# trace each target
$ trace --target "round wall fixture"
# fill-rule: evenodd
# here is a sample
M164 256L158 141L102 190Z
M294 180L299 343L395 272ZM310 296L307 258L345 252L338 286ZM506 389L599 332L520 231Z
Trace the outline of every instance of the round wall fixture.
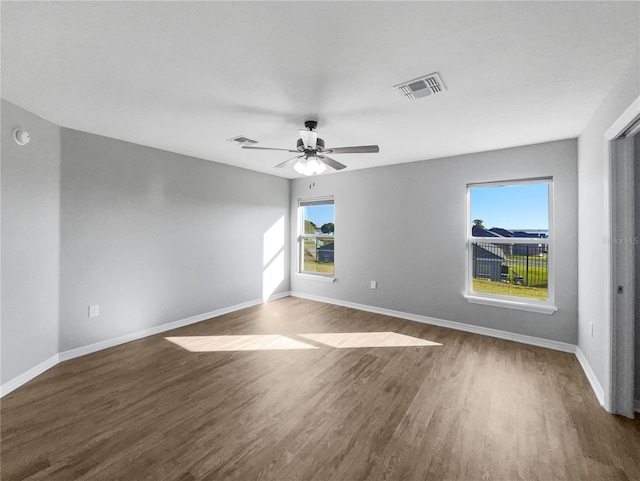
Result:
M30 142L30 135L26 130L22 129L14 129L13 133L13 137L16 143L19 145L23 146Z

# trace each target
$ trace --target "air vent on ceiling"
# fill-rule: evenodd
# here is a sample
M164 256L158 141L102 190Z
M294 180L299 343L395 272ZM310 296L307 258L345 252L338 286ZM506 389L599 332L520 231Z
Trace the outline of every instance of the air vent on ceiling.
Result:
M243 136L239 136L229 139L226 140L230 142L235 142L239 144L246 145L250 145L258 143L257 141L247 138Z
M426 97L435 94L442 93L447 90L438 73L434 73L393 86L408 100L415 100L418 98Z

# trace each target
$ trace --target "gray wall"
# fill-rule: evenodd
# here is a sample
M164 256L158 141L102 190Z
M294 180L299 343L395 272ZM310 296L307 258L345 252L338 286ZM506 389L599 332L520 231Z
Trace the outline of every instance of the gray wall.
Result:
M606 274L610 267L607 257L606 240L610 235L606 222L607 216L605 209L606 202L605 181L608 162L609 143L603 135L640 94L640 52L630 57L630 64L627 71L623 73L596 111L578 139L579 224L579 334L578 345L603 389L607 400L610 392L611 348L609 301L605 298ZM594 331L593 338L590 334L590 324L593 323Z
M289 180L58 127L2 100L1 258L2 268L0 385L6 384L62 352L130 334L161 325L288 291L289 252L286 246L290 208ZM14 127L26 128L33 136L28 146L20 147L11 139ZM88 305L100 304L100 316L88 318ZM264 274L279 274L275 281Z
M281 218L282 240L286 239L284 228L288 225L289 195L288 180L72 130L62 129L62 152L60 350L64 351L263 297L263 248L265 232ZM275 293L288 291L288 263L284 262L283 278ZM91 303L100 305L100 317L88 318L88 307Z
M0 384L3 384L56 355L58 350L59 242L60 158L60 128L2 99L1 130L1 226L1 315L0 327L2 356L1 360ZM25 146L19 146L12 140L12 130L17 127L25 128L31 135L31 142Z
M575 139L496 151L322 176L311 179L300 179L292 181L292 215L295 220L297 198L334 195L336 224L335 283L325 283L296 276L296 225L292 224L291 287L293 291L497 329L569 343L577 342L577 153ZM555 197L556 301L559 311L552 315L547 315L468 303L463 297L465 286L466 184L471 183L536 177L553 176ZM378 290L370 289L370 280L378 280Z

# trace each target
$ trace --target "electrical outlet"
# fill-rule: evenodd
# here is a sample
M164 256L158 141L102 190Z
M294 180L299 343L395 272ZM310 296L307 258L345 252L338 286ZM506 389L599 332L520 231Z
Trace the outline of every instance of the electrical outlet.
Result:
M90 305L89 308L89 317L95 317L99 316L99 305Z
M372 280L370 285L371 289L377 289L377 281L373 280Z

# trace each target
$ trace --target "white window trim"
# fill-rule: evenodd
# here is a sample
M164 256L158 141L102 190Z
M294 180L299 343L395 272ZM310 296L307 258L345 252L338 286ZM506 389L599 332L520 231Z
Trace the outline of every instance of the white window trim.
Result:
M553 200L554 183L551 177L468 184L466 192L467 196L466 235L466 290L463 296L470 303L521 310L545 314L552 314L558 311L554 298L555 266L554 229L553 214L554 204ZM542 183L544 182L549 185L548 213L549 225L548 237L541 243L548 245L547 265L548 293L547 301L511 296L474 292L472 286L472 274L473 270L472 259L472 242L499 244L532 244L532 238L472 237L471 200L471 189L478 187L488 187Z
M334 205L334 223L335 221L335 201L334 196L324 196L326 197L303 198L298 198L298 230L296 242L297 244L297 265L296 276L300 278L305 279L331 283L335 282L335 256L334 259L334 274L316 273L302 270L304 265L302 252L301 243L304 238L324 237L323 236L304 234L304 220L303 207L312 203L325 204L330 203Z
M305 272L297 272L296 275L297 277L310 280L330 283L334 283L336 281L335 277L324 274L319 273L317 274L313 274Z

